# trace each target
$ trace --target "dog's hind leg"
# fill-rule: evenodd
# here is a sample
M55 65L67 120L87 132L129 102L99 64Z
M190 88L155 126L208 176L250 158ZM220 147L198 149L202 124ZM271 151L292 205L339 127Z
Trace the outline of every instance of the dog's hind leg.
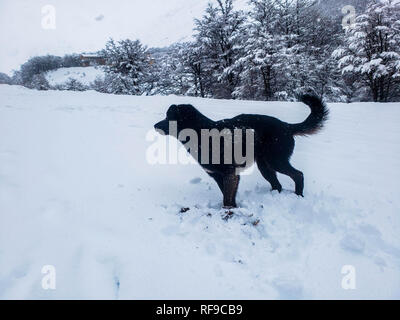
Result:
M237 207L236 202L236 196L238 189L240 178L240 176L235 174L236 173L228 173L230 174L225 174L223 177L223 186L224 208L235 208Z
M271 168L264 160L261 159L257 161L257 165L263 177L271 184L272 188L272 190L276 190L280 193L282 190L282 186L278 180L276 171Z
M297 195L302 196L303 196L304 184L304 176L302 172L292 167L292 165L286 159L286 161L274 163L274 168L279 172L288 176L292 178L292 179L295 183L295 191Z

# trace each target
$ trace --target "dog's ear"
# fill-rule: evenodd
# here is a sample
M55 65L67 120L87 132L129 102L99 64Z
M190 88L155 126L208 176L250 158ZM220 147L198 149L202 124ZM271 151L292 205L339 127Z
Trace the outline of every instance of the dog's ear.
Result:
M178 111L178 106L174 104L170 106L167 112L168 113L172 112L171 113Z
M178 110L178 106L174 104L170 106L167 112L167 118L175 118L177 114Z

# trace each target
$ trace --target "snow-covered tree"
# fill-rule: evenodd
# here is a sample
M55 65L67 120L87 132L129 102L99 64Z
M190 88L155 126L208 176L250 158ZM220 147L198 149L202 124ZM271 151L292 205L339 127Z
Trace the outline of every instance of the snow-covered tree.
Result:
M281 67L283 55L283 49L285 42L283 36L277 31L278 15L277 8L275 0L250 0L249 4L253 7L249 14L249 19L237 33L237 40L240 56L235 62L233 68L240 70L240 83L236 88L234 95L239 98L250 98L268 100L272 99L277 90L277 73Z
M342 21L343 15L342 9L346 6L350 6L354 7L356 14L359 14L365 11L367 4L372 0L319 0L318 5L321 12L326 15L330 16L334 18L338 21ZM340 23L337 27L341 27Z
M150 49L152 62L152 66L150 72L152 81L152 94L162 94L166 95L170 94L183 95L202 97L210 96L211 79L213 74L207 67L206 59L206 55L197 44L196 42L175 43L167 48L155 49Z
M106 75L103 77L98 75L92 83L90 83L90 89L93 90L103 93L109 93L108 90L108 84L105 79L108 76Z
M147 48L142 45L139 40L133 41L128 39L116 42L111 38L107 43L105 49L101 51L101 55L105 58L106 64L104 67L104 71L109 75L108 81L110 86L108 90L110 93L140 95L146 92L146 79L149 68L150 62Z
M189 85L188 95L204 97L208 96L211 90L212 85L213 85L211 81L212 77L212 71L207 63L207 56L202 47L193 41L192 43L187 43L182 47L178 53L181 59L185 71L188 76L190 87Z
M157 75L155 78L157 79L158 93L165 94L187 95L191 85L190 72L187 68L184 53L189 43L178 43L172 45L157 55L155 55L155 67Z
M88 89L89 88L76 79L72 78L69 78L63 86L64 91L65 90L72 91L84 91Z
M26 86L31 89L42 90L49 90L50 88L50 86L46 78L44 73L40 73L38 74L34 74L31 79L29 83Z
M7 75L8 74L2 73L0 71L0 84L12 84L12 78Z
M240 28L244 21L245 17L242 11L235 11L233 4L233 0L217 0L217 5L210 2L203 17L195 20L196 39L197 45L205 55L205 60L208 68L213 71L211 83L213 81L212 95L217 98L232 98L232 94L239 81L239 76L240 72L232 67L238 57L237 56L236 44L238 44L237 32Z
M207 54L201 46L199 46L197 42L187 42L177 45L171 46L170 51L170 60L174 63L171 64L169 69L175 80L177 86L185 90L185 94L187 95L199 97L204 97L208 96L212 89L213 70L210 69L210 64L208 64Z
M48 55L46 56L37 56L30 59L25 63L21 66L18 77L20 78L21 84L30 88L36 88L45 85L44 74L48 71L57 69L62 66L62 58L56 56ZM36 83L31 83L34 81ZM40 85L37 83L41 83Z
M240 82L235 91L237 97L247 99L262 99L266 100L279 99L294 99L299 93L311 91L322 97L334 100L342 100L341 90L336 68L330 55L338 41L334 35L335 31L334 21L328 17L322 16L314 0L250 0L251 9L248 15L249 19L238 33L239 39L237 47L240 57L236 60L234 67L241 67Z
M67 68L74 67L78 67L82 66L82 62L79 55L77 54L68 54L63 57L62 58L62 67Z
M353 26L347 28L345 38L345 45L335 51L333 56L338 59L339 67L343 74L355 75L361 85L367 86L374 102L384 102L399 98L400 74L400 0L378 0L370 2L364 14L358 15Z

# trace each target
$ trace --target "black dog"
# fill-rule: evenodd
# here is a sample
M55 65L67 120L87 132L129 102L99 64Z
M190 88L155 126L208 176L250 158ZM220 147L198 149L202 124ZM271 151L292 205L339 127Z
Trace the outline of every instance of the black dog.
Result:
M311 110L311 114L304 122L297 124L288 124L270 116L243 114L234 118L215 122L203 115L191 105L172 105L167 112L166 119L156 124L155 128L160 134L173 135L178 138L180 132L185 129L191 129L200 137L204 129L216 129L220 131L228 129L232 132L236 130L251 130L254 134L254 154L253 158L264 178L271 183L272 189L281 192L282 187L277 178L277 172L287 175L295 181L296 195L303 196L304 180L303 173L292 167L289 161L293 152L295 144L294 136L307 136L317 133L323 126L328 117L329 112L325 104L317 97L310 95L302 95L299 100L308 105ZM237 170L244 166L249 167L252 163L243 164L236 161L219 163L210 163L209 158L205 159L203 152L198 152L196 159L206 171L217 183L223 194L224 200L224 207L236 207L236 195L239 183L239 175ZM218 145L220 155L224 154L227 144L233 141L229 139ZM176 123L176 133L170 132L170 122ZM247 141L242 141L241 150L245 150ZM199 142L198 147L200 151L202 146ZM213 151L209 145L209 154Z

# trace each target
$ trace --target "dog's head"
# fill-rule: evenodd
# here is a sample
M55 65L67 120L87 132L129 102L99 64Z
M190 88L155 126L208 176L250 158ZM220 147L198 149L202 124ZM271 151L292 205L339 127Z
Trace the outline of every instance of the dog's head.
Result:
M157 123L154 127L156 131L163 135L168 135L173 134L169 132L171 122L175 122L177 126L177 133L184 129L191 128L193 124L192 125L192 121L196 121L199 113L192 105L172 105L168 110L165 119Z

